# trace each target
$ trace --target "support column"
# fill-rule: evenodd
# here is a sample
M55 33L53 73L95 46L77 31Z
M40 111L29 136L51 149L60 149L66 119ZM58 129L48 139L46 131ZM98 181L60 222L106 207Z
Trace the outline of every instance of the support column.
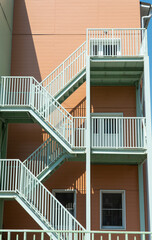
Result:
M150 94L150 86L149 67L149 58L150 57L146 56L144 58L144 87L145 105L146 124L146 126L147 132L146 130L147 138L147 190L148 208L148 220L149 230L151 233L152 229L152 173L152 146L151 127L151 108L150 101L151 103Z
M89 231L90 231L91 227L91 176L91 171L90 166L91 162L90 160L91 156L90 151L90 140L91 136L90 131L90 57L88 56L86 56L86 115L87 123L86 140L86 230Z
M7 138L8 128L8 124L3 121L0 121L0 159L5 159L7 155ZM3 218L4 204L4 200L2 199L0 199L0 229L4 228L3 227ZM1 180L2 180L0 177L0 189L1 187ZM1 168L0 170L0 176L1 174Z
M2 132L3 130L2 141L2 147L1 145L2 153L1 155L3 160L4 159L7 157L7 143L8 129L8 125L9 124L5 123L3 124L3 128Z
M143 174L143 166L142 164L138 164L138 175L139 191L139 202L140 218L140 231L145 231L145 215L144 200L144 189Z
M139 117L143 116L142 108L141 108L140 93L140 83L136 85L136 116Z

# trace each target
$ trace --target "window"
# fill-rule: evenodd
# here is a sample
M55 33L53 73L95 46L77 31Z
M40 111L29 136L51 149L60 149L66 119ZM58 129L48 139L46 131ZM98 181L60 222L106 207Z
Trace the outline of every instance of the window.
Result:
M93 56L120 56L121 54L121 48L120 39L103 38L104 39L90 39L90 55Z
M116 191L108 190L101 190L100 193L100 200L101 207L100 205L101 213L101 229L124 229L125 227L125 191L121 190Z
M76 217L76 191L74 190L68 190L64 189L60 190L56 189L52 191L55 196L64 207L75 217Z

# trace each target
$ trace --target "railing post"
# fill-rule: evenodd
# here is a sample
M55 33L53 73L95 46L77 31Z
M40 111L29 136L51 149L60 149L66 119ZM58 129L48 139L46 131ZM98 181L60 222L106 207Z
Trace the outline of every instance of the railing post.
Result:
M20 193L22 193L23 185L24 181L23 180L23 170L21 165L20 168L20 182L19 180L20 184Z
M141 120L143 121L143 139L144 137L143 142L144 146L142 147L146 148L147 146L147 142L146 129L146 119Z
M111 54L113 57L114 53L114 45L113 32L113 27L112 29L112 52Z
M141 31L145 31L144 32L143 36L144 34L144 40L143 38L144 44L144 55L148 55L148 48L147 35L147 29L145 29Z
M70 233L69 231L69 237L68 240L72 240L72 223L72 219L70 215L69 216L69 230L70 232L71 231Z
M71 142L73 148L74 146L74 117L72 120L72 144Z
M14 189L16 193L17 188L17 184L18 176L18 168L19 168L18 164L18 160L14 162L16 162L16 166L15 164L16 168L16 172L15 170L16 174L16 175L15 178L16 176L15 181L15 189Z
M118 137L120 133L119 134L118 125L118 120L120 119L116 118L116 149L118 149Z
M49 165L50 157L50 142L48 142L47 151L47 167ZM51 141L52 143L52 138Z
M3 99L2 103L3 107L5 103L5 97L6 91L5 87L6 83L5 85L6 79L4 76L3 78L2 78L4 83L3 94Z

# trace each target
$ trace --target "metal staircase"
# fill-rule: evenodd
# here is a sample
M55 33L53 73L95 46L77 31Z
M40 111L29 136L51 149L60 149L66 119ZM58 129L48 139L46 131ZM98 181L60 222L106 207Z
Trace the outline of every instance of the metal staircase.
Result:
M0 84L0 112L8 112L14 114L14 112L26 113L37 122L52 136L46 141L22 163L20 160L0 160L0 198L15 198L19 203L44 230L68 230L85 231L83 227L44 186L41 182L45 179L67 158L74 153L85 153L86 117L74 117L60 104L86 80L86 50L91 57L114 57L118 58L123 56L134 57L141 55L140 44L135 48L130 48L132 41L128 41L132 35L128 30L108 30L109 34L104 30L100 31L96 29L88 35L87 40L61 64L40 83L34 77L2 77ZM92 126L92 133L93 139L92 144L92 148L110 149L121 148L143 148L145 145L143 139L145 128L143 127L144 119L118 119L93 117L91 122ZM98 125L104 129L107 123L115 123L113 128L123 125L125 131L120 131L120 135L114 138L113 143L110 133L108 135L108 142L105 138L104 134L99 136L94 133L98 133L99 129ZM70 239L70 233L61 232L60 239ZM141 35L137 29L133 36L133 42L135 36L139 43L141 40ZM127 144L123 143L121 136L125 132L127 137ZM112 40L112 50L104 52L104 48L107 49ZM132 139L128 133L129 131L133 133L133 143L128 141L129 138ZM134 126L140 128L139 134L135 134ZM56 240L58 235L52 234L51 237ZM120 47L120 39L122 44L122 50ZM128 128L129 122L132 127ZM110 36L110 42L108 37L106 36ZM138 141L135 139L142 139Z
M67 58L54 70L41 82L42 86L56 99L61 103L71 94L86 80L85 76L86 60L86 41L79 47Z
M32 117L54 138L70 153L76 153L73 149L78 147L74 143L75 141L75 132L78 129L74 129L74 122L75 120L70 113L66 111L58 101L53 97L50 94L37 80L32 77L2 77L1 81L0 92L0 112L29 112ZM80 141L83 143L79 147L84 153L85 142ZM80 135L85 134L85 131L80 131ZM84 136L81 137L84 139Z
M16 200L30 215L44 230L78 230L82 231L85 230L83 227L69 212L45 187L33 174L20 160L8 160L10 159L2 160L1 158L0 163L0 197L5 199L10 198L15 198ZM66 237L63 232L61 239L66 239L67 235ZM57 236L52 234L52 238L56 240Z
M51 137L49 137L46 141L33 152L23 163L30 171L35 176L39 179L37 180L43 181L50 176L51 173L64 162L64 160L70 156L63 148L60 144L56 142L56 140Z

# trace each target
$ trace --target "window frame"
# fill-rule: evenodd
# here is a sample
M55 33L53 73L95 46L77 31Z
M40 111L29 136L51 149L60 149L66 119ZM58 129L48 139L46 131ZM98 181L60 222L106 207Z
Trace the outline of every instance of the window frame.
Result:
M69 189L52 189L52 193L56 198L55 194L58 193L73 193L74 195L74 205L73 203L74 207L74 213L73 217L76 218L76 189L71 189L73 190ZM68 210L67 207L66 209Z
M101 230L104 229L110 230L108 229L115 230L126 230L126 201L125 190L102 190L104 189L100 190L100 228ZM102 194L104 194L105 193L112 193L116 194L116 193L120 194L121 192L122 196L122 226L103 226L102 223Z

